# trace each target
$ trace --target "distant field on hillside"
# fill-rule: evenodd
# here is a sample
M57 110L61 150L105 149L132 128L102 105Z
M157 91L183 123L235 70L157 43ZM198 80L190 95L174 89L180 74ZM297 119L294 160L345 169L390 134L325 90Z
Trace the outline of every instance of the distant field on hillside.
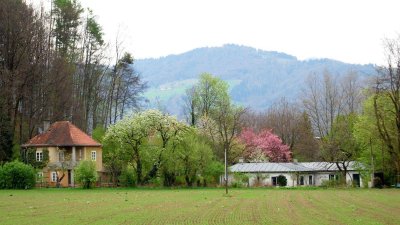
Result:
M145 91L144 96L146 98L154 103L157 98L161 101L165 102L166 101L170 99L170 98L178 95L183 96L185 93L186 89L190 88L198 82L198 79L186 79L188 80L183 80L175 82L172 82L161 85L157 87L151 87ZM235 87L241 83L241 80L234 79L232 80L226 80L226 81L229 85L229 89L231 90Z
M319 189L315 190L255 189L232 189L229 195L225 197L223 189L157 189L153 190L145 189L95 189L91 190L73 189L35 189L33 190L0 190L0 224L400 224L400 190L390 189L385 190L357 189Z

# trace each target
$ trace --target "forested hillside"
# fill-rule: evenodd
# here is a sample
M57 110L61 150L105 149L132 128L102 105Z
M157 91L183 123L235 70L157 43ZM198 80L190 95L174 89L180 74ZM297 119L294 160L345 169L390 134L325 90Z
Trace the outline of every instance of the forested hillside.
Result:
M179 55L172 55L156 59L143 59L135 61L135 68L149 84L146 95L154 105L160 103L169 106L170 113L181 114L181 107L177 102L181 100L184 90L194 84L199 74L206 72L221 78L230 83L232 99L240 104L259 110L264 109L282 97L294 100L299 94L307 77L311 74L321 76L325 71L337 77L343 76L351 72L356 72L361 77L370 76L377 73L373 65L355 65L329 59L321 59L299 60L293 56L283 53L259 50L248 47L229 44L221 47L203 48L196 49Z

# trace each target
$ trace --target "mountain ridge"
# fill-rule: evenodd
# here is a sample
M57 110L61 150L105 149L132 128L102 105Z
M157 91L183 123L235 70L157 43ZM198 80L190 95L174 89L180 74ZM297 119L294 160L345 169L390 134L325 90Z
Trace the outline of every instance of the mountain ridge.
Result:
M135 69L150 86L145 95L148 99L148 107L153 107L158 104L168 105L169 113L180 115L182 106L180 104L184 90L194 84L201 73L205 72L210 73L230 83L230 93L234 101L257 110L263 110L281 97L285 97L289 99L294 99L304 85L305 80L309 74L314 73L321 76L325 70L337 76L341 76L351 71L355 71L362 77L367 77L375 74L375 66L371 64L351 64L332 59L325 58L300 60L296 57L283 52L267 51L241 45L227 44L220 47L209 47L197 48L184 53L155 58L141 59L135 61Z

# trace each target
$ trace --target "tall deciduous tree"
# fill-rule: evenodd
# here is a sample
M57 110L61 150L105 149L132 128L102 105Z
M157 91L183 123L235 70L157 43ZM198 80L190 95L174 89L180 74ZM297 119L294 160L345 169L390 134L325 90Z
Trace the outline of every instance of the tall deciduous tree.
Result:
M198 83L192 87L186 90L186 94L184 97L184 104L183 109L186 116L187 120L192 126L195 125L202 116L212 117L212 113L217 110L221 101L229 100L228 84L222 80L208 73L200 74Z
M212 149L203 138L199 135L195 129L185 134L182 139L178 147L173 155L175 160L171 163L176 163L180 167L185 179L186 184L189 188L194 184L200 174L204 176L207 167L209 163L212 163L213 158Z
M363 106L362 114L358 116L358 119L354 126L354 136L361 150L359 159L371 173L379 171L384 173L386 177L395 174L395 168L393 159L389 153L386 145L380 135L377 125L377 120L375 112L375 106L374 102L378 99L375 100L374 93L369 93L372 95L364 101ZM385 107L381 112L393 112L390 105L388 98L381 97L379 100L379 105ZM381 117L381 119L385 119L385 123L389 123L386 128L391 130L392 133L395 128L395 122L386 117ZM392 114L390 113L386 114L379 114L382 116ZM385 181L386 185L389 182Z
M108 153L110 161L106 161L104 162L112 167L115 167L113 160L116 158L120 159L118 154L128 155L127 162L131 162L134 167L136 171L137 181L139 184L143 184L143 175L142 152L143 150L141 146L148 136L150 131L150 121L144 113L139 113L125 118L114 125L110 126L105 136L105 142L115 143L116 146L119 146L115 149L109 149L110 152Z
M322 157L325 161L334 162L337 166L339 170L342 174L342 182L345 183L345 179L350 162L355 160L360 157L361 149L358 144L354 135L354 126L359 118L354 114L350 114L346 116L338 116L335 121L329 134L322 139Z
M105 142L111 142L118 147L118 151L122 154L128 155L129 157L125 159L126 163L130 163L136 171L137 181L139 184L143 184L154 178L158 175L159 170L162 166L165 154L171 154L176 147L176 140L179 140L187 128L186 125L176 120L176 118L162 113L154 109L134 114L119 121L108 129L105 136ZM109 158L111 161L116 155L109 153L114 156ZM113 162L106 162L104 163L109 164Z
M337 116L360 112L362 100L363 99L361 81L356 73L350 70L347 75L339 76L333 76L329 71L325 71L322 78L321 78L315 74L310 75L307 79L306 83L306 87L303 91L303 104L306 111L309 116L316 134L320 137L326 136L330 131Z
M380 68L379 75L376 79L374 101L374 108L376 119L376 124L381 138L384 142L396 168L397 178L397 183L400 183L400 38L395 39L387 39L385 44L387 61L387 65Z

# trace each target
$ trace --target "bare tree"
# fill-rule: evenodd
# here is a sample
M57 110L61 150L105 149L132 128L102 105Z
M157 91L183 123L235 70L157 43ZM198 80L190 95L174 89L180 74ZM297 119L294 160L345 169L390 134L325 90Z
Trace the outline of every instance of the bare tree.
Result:
M396 39L386 39L385 46L387 61L387 65L380 68L379 71L379 75L376 79L374 101L374 108L378 130L381 138L385 144L388 152L391 157L396 169L397 179L396 177L397 183L400 183L400 36Z
M360 112L362 102L364 98L362 93L363 83L356 72L350 71L346 74L342 76L338 75L335 77L327 71L325 71L321 79L317 74L312 74L307 78L306 87L303 91L303 105L312 122L314 130L319 137L323 137L329 133L336 117L340 115L348 115L354 113Z
M196 87L194 86L192 87L187 89L183 98L183 112L186 118L186 120L191 126L195 126L197 121L198 114L197 110L198 106L197 107L198 103L196 100Z

